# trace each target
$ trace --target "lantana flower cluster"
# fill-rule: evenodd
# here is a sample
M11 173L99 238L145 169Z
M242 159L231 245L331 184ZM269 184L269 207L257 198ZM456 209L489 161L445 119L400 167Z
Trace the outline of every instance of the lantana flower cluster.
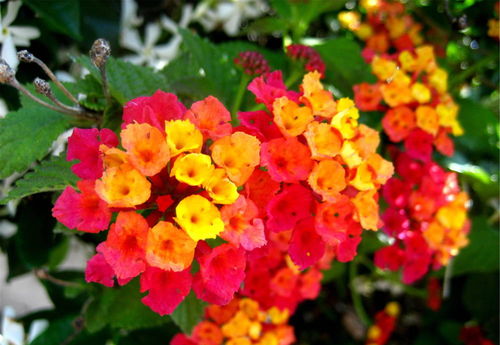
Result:
M354 87L356 105L363 111L381 111L385 113L382 123L385 132L392 142L403 142L409 154L416 159L429 160L434 146L440 153L449 156L453 155L454 145L449 135L459 136L464 132L457 119L459 109L448 92L448 73L437 64L433 47L426 44L420 33L421 25L413 20L412 16L406 12L403 4L399 2L380 1L364 1L361 5L367 12L366 20L362 23L360 12L341 12L339 19L343 26L356 33L365 43L363 54L365 60L371 64L372 71L379 81L375 84L362 83Z
M206 308L204 320L197 324L190 335L178 334L174 337L170 343L172 345L219 345L223 344L230 345L266 345L270 344L283 345L289 345L295 342L295 339L293 327L287 324L289 313L287 310L281 310L275 307L264 309L260 306L258 302L248 298L241 298L235 297L230 303L224 306L211 305Z
M345 262L353 259L360 241L362 229L377 230L381 224L378 213L378 189L393 175L393 165L375 152L380 142L378 132L358 122L359 113L352 100L345 98L334 100L332 94L324 89L320 81L321 74L317 71L306 74L300 87L301 93L287 90L282 80L280 70L254 79L247 88L256 95L256 101L265 105L267 110L239 113L241 126L237 128L255 136L261 141L261 155L260 169L255 170L245 186L245 195L255 203L269 233L291 232L288 252L292 261L302 270L318 262L327 250L331 250L339 261Z
M470 222L467 217L469 199L466 193L460 190L457 179L456 173L446 171L433 161L425 163L412 159L407 153L396 150L393 154L397 176L391 178L383 188L383 196L388 205L382 216L384 223L383 231L394 240L393 244L377 251L375 255L375 263L378 267L395 271L402 269L402 279L404 283L410 284L423 277L431 267L437 269L448 264L451 258L458 254L459 250L468 244L467 234L470 228Z
M405 9L404 4L398 1L372 0L362 0L359 5L366 12L366 16L363 20L360 13L355 11L344 11L339 14L339 22L345 28L353 32L357 37L365 42L365 47L362 54L366 57L388 53L393 48L399 51L408 50L421 45L424 41L423 37L421 33L422 25L413 19L413 18Z
M75 129L68 142L67 160L79 159L72 169L81 179L75 188L67 187L55 203L53 214L61 223L72 229L94 233L109 229L106 240L97 246L97 254L89 260L86 272L87 281L113 286L116 280L121 285L140 275L141 292L149 293L141 300L158 314L170 314L192 289L199 298L211 303L225 304L230 301L244 278L246 265L245 250L250 250L266 244L263 221L255 217L255 205L238 192L238 187L244 184L260 161L260 141L254 136L231 129L229 112L215 97L208 97L186 109L173 94L157 91L153 96L136 98L125 106L119 139L112 131L105 129ZM218 236L228 242L212 248L204 241ZM193 259L198 262L199 271L192 270Z
M463 130L457 119L459 109L447 90L447 72L437 65L433 48L425 44L412 50L406 50L391 55L375 56L371 61L372 70L379 80L376 84L362 83L354 87L356 104L362 111L370 111L379 110L385 113L381 123L391 142L403 142L408 153L414 158L426 161L430 159L434 147L442 154L449 156L454 154L454 145L449 135L459 136L463 134Z
M368 14L366 24L353 25L360 19L359 14L353 14L354 19L344 14L343 20L352 24L349 28L355 31L367 24L371 34L361 38L366 40L365 59L371 63L372 71L379 81L373 85L365 83L354 86L356 104L362 111L381 111L385 113L381 124L389 140L394 143L403 142L404 152L396 148L390 148L397 175L389 180L384 187L383 196L388 205L383 214L384 232L394 240L393 244L378 251L375 256L375 264L380 267L396 271L402 268L402 281L409 284L423 277L430 267L437 269L448 264L450 258L458 254L459 249L468 244L467 236L470 226L467 216L468 196L459 188L456 174L447 172L432 160L434 148L442 154L450 156L454 154L454 146L449 134L457 136L464 133L457 119L458 109L447 89L447 72L438 66L432 46L426 45L422 38L411 34L420 30L409 14L405 14L402 3L378 1L363 4ZM383 36L384 44L369 44Z

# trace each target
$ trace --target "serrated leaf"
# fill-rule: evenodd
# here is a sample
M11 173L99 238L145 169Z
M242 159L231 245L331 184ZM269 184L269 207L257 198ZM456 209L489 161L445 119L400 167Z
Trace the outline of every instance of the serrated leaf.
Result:
M330 82L346 96L351 97L353 96L352 86L359 83L364 82L374 83L377 79L371 73L369 65L364 61L361 55L361 49L359 45L351 39L345 38L338 38L325 41L324 44L313 47L321 54L326 66L326 77L328 82Z
M0 120L0 178L4 178L9 176L15 172L21 172L27 169L34 161L42 159L47 153L53 141L63 132L70 127L70 119L64 115L42 107L24 107L17 111L10 113L4 118Z
M488 224L486 218L482 217L477 217L473 219L472 228L468 238L470 242L468 246L462 249L453 262L452 274L456 276L469 273L482 272L490 272L498 270L500 265L499 248L499 233Z
M183 333L187 334L191 334L193 327L200 322L204 313L204 310L207 304L203 301L197 298L192 290L190 293L183 301L175 310L171 315L171 317L175 324L181 329Z
M75 185L78 179L77 175L74 175L70 168L75 163L66 161L64 157L57 157L53 159L44 161L31 172L27 173L24 177L16 182L14 187L4 199L0 200L0 204L5 204L11 200L23 198L29 195L45 192L62 190L69 185Z
M142 96L149 96L159 89L165 90L167 83L163 75L148 67L139 66L117 59L109 58L106 67L107 76L111 95L121 104L124 104L130 100ZM91 63L89 58L85 56L80 56L76 60L90 71L94 78L101 83L101 75L98 69Z
M120 328L130 330L153 327L169 322L169 318L165 316L160 316L152 311L146 306L141 301L142 296L139 291L139 283L137 279L122 287L114 288L101 288L90 304L85 315L86 327L91 332L95 332L109 325L113 328Z
M207 88L211 94L216 97L227 106L233 99L235 91L239 81L240 72L237 71L228 53L222 50L212 43L187 30L183 29L180 32L183 38L183 44L186 52L191 54L194 64L203 70L204 78L202 79L206 82Z

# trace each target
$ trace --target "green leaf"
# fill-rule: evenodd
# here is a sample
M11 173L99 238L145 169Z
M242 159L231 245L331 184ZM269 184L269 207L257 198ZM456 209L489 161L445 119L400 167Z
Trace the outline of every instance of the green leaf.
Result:
M6 204L8 201L23 198L29 195L45 192L62 190L69 185L76 185L78 178L70 169L74 163L66 161L64 157L56 157L52 159L44 161L31 172L27 173L24 177L16 182L14 187L5 198L0 200L0 204Z
M110 58L106 66L106 71L111 95L122 105L134 98L141 96L149 96L159 89L163 90L167 87L167 83L163 75L154 71L148 67L138 66L118 59ZM89 58L85 56L81 56L75 60L88 69L94 78L102 84L100 71L91 63Z
M477 217L472 219L472 228L469 237L470 244L461 250L457 256L453 261L452 274L456 276L469 273L482 272L491 272L499 269L499 232L494 229L487 223L487 219L483 217Z
M346 96L351 97L353 96L352 86L359 83L364 82L374 83L377 79L371 73L369 65L364 61L361 55L361 49L359 45L351 39L345 38L338 38L325 41L324 44L320 45L314 47L321 55L326 65L326 80L330 82Z
M260 18L254 21L250 24L246 30L248 32L254 32L259 34L263 34L282 33L288 29L288 23L284 19L273 17L263 17L265 18Z
M498 272L486 274L482 273L472 274L468 276L464 288L462 298L464 306L468 309L475 319L482 323L494 321L496 319L496 323L498 326L499 308L499 277Z
M24 107L17 111L9 113L6 117L0 120L0 178L4 178L9 176L15 172L21 172L29 168L34 161L42 159L46 155L54 140L63 132L70 127L70 119L64 115L42 107L33 107Z
M62 34L67 35L76 40L81 40L80 27L80 0L45 0L41 1L37 0L23 0L42 20L46 22L49 27Z
M223 103L228 106L234 97L235 89L238 85L240 73L236 69L229 54L212 43L185 29L180 30L183 39L184 50L193 56L191 60L196 68L198 78L200 75L200 69L203 76L203 80L206 86L206 90L212 95L216 97Z
M457 147L460 151L471 152L476 157L480 154L488 154L497 159L499 138L498 135L499 121L491 111L479 103L471 100L459 100L460 110L458 116L459 121L465 131L464 135L456 138Z
M75 332L75 330L72 325L72 321L76 318L70 316L55 320L50 322L48 328L35 338L29 345L43 345L62 344L69 337Z
M130 330L153 327L161 325L169 321L169 318L165 316L159 316L141 302L142 295L139 291L139 282L137 279L124 286L112 289L108 288L101 288L89 305L85 315L86 328L91 332L95 332L100 330L108 325L114 328L120 328Z
M20 259L26 267L30 269L40 267L48 263L50 256L50 250L58 244L61 239L60 235L56 237L52 234L52 229L54 228L56 221L51 214L52 204L49 195L39 194L28 199L24 199L18 206L16 214L16 222L18 226L18 230L14 237L16 245L16 249Z
M190 334L194 326L201 321L205 308L207 304L203 301L197 298L193 291L184 299L184 300L175 310L171 315L171 317L175 324L181 329L183 333Z

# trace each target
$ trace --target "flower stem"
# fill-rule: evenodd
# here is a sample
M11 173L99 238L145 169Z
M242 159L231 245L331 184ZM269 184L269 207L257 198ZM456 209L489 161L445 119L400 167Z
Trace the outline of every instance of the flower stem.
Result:
M349 265L349 283L353 305L357 315L362 323L366 326L370 325L372 323L363 306L360 294L358 292L355 286L355 279L357 275L357 257Z
M233 104L231 108L231 115L232 121L231 121L233 126L237 126L239 122L238 120L237 113L241 105L246 88L250 79L250 76L244 73L243 73L241 77L239 86L238 87L236 95L234 99Z

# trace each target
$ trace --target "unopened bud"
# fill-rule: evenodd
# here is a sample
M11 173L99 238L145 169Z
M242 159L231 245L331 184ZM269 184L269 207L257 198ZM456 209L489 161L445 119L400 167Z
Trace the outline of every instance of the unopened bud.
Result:
M9 83L14 79L15 73L14 71L8 64L4 59L0 58L0 83Z
M104 39L97 39L93 44L89 53L92 61L95 66L99 68L102 68L105 64L111 52L111 49L108 41Z
M35 87L36 92L46 96L52 95L52 91L49 83L46 81L40 78L36 78L33 83Z
M34 56L33 54L26 50L22 50L22 51L17 52L17 56L19 60L23 62L30 63L34 61Z

